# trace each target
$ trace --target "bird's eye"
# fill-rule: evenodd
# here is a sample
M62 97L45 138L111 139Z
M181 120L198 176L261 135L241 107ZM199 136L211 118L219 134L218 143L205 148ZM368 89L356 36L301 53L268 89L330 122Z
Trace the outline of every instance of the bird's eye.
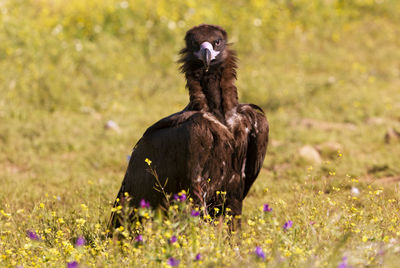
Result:
M197 47L198 45L196 41L192 40L191 43L192 48L193 47Z
M223 40L219 39L215 41L214 44L215 46L219 46L222 42L222 41Z

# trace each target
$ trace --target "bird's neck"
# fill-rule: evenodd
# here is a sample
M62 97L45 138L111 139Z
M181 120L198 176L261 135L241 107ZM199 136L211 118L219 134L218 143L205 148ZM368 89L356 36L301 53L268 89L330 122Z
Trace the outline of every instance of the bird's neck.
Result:
M187 82L187 86L189 90L190 98L190 102L188 106L188 110L196 110L209 112L213 114L222 122L226 122L238 104L238 98L237 89L235 85L236 75L236 58L232 51L221 65L211 66L207 73L203 68L197 69L194 73L186 74Z

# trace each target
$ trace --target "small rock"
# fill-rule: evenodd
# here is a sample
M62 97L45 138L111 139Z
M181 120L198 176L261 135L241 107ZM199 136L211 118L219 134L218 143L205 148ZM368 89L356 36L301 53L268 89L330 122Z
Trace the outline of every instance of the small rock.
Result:
M351 190L351 194L354 196L358 196L360 193L359 189L356 187L352 187Z
M330 141L322 144L318 145L315 147L322 156L332 158L337 157L338 153L342 151L343 150L343 146L336 142Z
M284 164L279 164L273 165L273 169L275 172L282 171L289 169L292 166L288 163L282 163Z
M332 84L336 83L336 78L334 76L330 76L327 80L327 84L330 85L334 85Z
M321 164L322 162L321 156L320 155L318 151L313 147L309 145L306 145L301 148L300 147L299 153L302 158L308 161L312 162L316 164Z
M389 127L385 135L385 141L386 143L390 143L396 140L399 140L400 138L400 132L395 129L391 127Z
M372 125L383 125L385 123L385 119L380 117L370 117L372 118L368 118L366 121L367 124Z
M291 121L293 125L299 125L308 128L316 128L322 130L328 131L335 130L343 130L343 129L347 130L351 130L353 131L357 129L357 127L355 124L351 123L332 122L320 121L308 118L303 118L303 119Z
M274 147L278 147L282 145L284 143L281 141L275 140L271 140L270 143L271 146Z
M108 130L113 130L118 133L122 132L121 131L120 127L118 125L115 121L111 120L108 120L104 126L105 129Z

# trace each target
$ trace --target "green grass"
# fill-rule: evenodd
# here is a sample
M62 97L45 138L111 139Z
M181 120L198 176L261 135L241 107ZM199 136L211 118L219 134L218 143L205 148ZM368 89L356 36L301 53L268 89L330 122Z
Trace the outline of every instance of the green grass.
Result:
M395 267L399 261L400 219L399 212L400 138L385 144L387 128L400 128L400 55L399 0L376 1L363 0L351 1L225 1L174 3L167 1L79 1L2 1L0 10L0 266L63 266L72 261L77 261L84 266L164 266L170 256L180 260L182 266L221 266L335 267L346 257L350 265ZM270 124L270 144L262 171L245 201L241 229L229 238L223 224L210 224L189 216L190 205L181 204L171 207L169 222L152 217L149 210L149 220L140 228L144 241L141 245L128 239L119 242L104 238L108 218L127 165L126 157L147 127L159 119L185 107L188 99L184 78L179 72L176 62L186 29L203 22L219 24L227 30L240 59L237 84L241 102L257 103L266 111ZM309 163L299 155L299 149L305 145L321 147L322 164ZM107 120L114 120L120 127L121 133L104 129ZM33 242L26 236L26 230L34 230L43 238ZM83 235L88 243L83 247L74 247L75 240ZM267 254L263 261L253 253L257 245ZM285 232L282 227L287 220L293 220L293 227ZM326 142L338 143L341 152L330 149ZM265 202L274 209L265 214L260 209ZM168 239L175 234L179 238L177 243L169 244ZM360 190L359 196L351 195L352 186ZM200 262L193 261L198 252L203 256Z

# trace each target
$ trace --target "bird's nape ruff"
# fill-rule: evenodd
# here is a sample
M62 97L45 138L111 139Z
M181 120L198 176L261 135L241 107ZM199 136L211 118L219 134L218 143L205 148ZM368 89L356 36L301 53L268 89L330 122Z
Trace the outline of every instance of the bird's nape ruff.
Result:
M199 25L188 31L185 38L186 47L181 50L180 69L185 75L190 98L186 109L162 119L147 129L134 148L118 197L122 198L125 191L132 197L129 205L137 207L142 199L147 200L154 209L165 205L165 197L153 189L155 179L147 170L146 158L152 159L152 166L157 172L159 180L163 183L169 178L164 191L175 194L182 190L188 190L195 205L207 207L204 213L218 207L222 214L241 215L243 201L261 169L267 148L269 127L261 108L252 104L239 104L237 90L235 85L237 62L236 54L228 45L226 32L220 26L210 25ZM206 64L199 58L206 53L200 49L210 49L210 43L215 51L213 60ZM114 213L110 222L110 228L117 227L122 224ZM217 191L226 193L223 201ZM200 46L204 41L208 45ZM116 201L115 206L120 204Z

